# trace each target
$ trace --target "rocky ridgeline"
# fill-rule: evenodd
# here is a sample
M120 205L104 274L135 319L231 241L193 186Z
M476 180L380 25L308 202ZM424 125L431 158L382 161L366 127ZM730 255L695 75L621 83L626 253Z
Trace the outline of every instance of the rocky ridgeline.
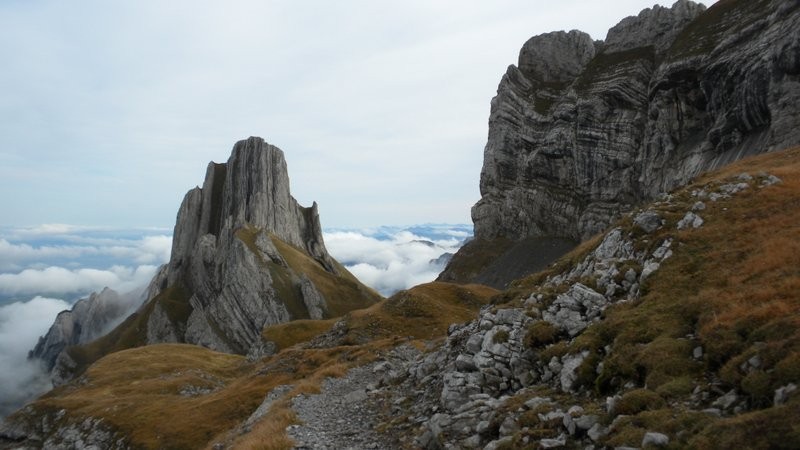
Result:
M655 209L642 210L630 215L631 228L616 227L603 236L602 240L576 264L550 276L517 307L486 306L475 321L451 327L447 341L437 350L405 361L395 360L392 372L383 378L384 395L390 392L393 399L408 400L407 420L392 425L417 432L416 445L425 448L497 448L511 444L513 437L521 431L521 416L535 414L550 434L538 436L540 448L561 448L572 444L596 445L615 428L615 416L622 414L614 408L624 393L640 387L631 382L625 383L606 399L596 399L578 381L590 355L587 350L550 357L547 350L575 340L592 324L602 320L604 309L619 302L636 302L640 297L642 283L656 272L664 261L670 258L677 243L672 237L650 242L656 231L670 226L674 230L703 227L706 202L726 201L739 192L767 187L781 182L776 176L742 174L734 179L693 191L694 204L674 203L669 195L653 206L665 209L686 208L680 219L669 222ZM688 407L717 416L741 412L747 408L747 401L735 392L710 392L696 388ZM655 430L647 434L642 445L665 445L671 438ZM614 346L607 346L600 357L592 360L590 370L601 373L605 358L614 353ZM562 336L543 349L535 340L542 339L535 330L551 330L551 336ZM788 385L775 392L775 404L781 404L797 386ZM704 350L699 345L693 352L694 358L701 358ZM542 391L560 393L556 396L540 396Z
M144 301L143 295L136 293L121 295L109 288L105 288L101 292L92 294L88 297L80 300L69 310L59 313L46 335L41 337L34 349L29 352L29 358L35 358L43 361L47 370L52 370L58 357L67 346L84 344L102 336L121 321Z
M595 41L581 31L547 33L532 38L521 48L518 65L509 67L490 106L489 131L480 183L481 199L472 209L476 241L504 238L517 242L530 236L561 237L582 240L605 229L619 214L684 184L698 174L755 153L781 149L800 141L800 117L795 106L800 98L800 5L795 1L737 0L721 2L706 11L704 6L687 0L678 0L670 9L656 5L622 21L609 31L605 41Z

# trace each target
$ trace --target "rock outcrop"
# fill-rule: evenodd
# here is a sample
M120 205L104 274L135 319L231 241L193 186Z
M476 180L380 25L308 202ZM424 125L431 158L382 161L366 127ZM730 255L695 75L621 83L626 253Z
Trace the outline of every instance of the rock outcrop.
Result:
M82 299L75 303L71 309L59 313L46 335L41 337L34 349L29 352L29 358L36 358L43 361L47 370L52 370L60 353L68 346L84 344L100 337L118 324L144 301L141 294L135 292L121 295L108 287L97 293L92 293L89 297Z
M298 319L319 319L338 316L351 310L368 306L380 299L379 295L363 285L329 255L325 247L316 203L308 208L300 206L290 193L286 161L281 150L254 136L235 144L229 160L224 164L209 163L203 187L196 187L186 194L177 215L170 261L160 269L147 289L148 299L137 312L88 350L62 352L53 371L55 383L63 382L104 354L135 346L159 343L192 343L225 352L260 356L270 348L262 342L261 331L267 325Z
M773 0L719 2L709 9L687 0L680 0L670 8L657 6L627 18L610 30L605 41L593 42L587 34L576 31L550 33L532 38L521 48L518 65L509 67L492 102L480 187L482 197L472 209L476 242L503 239L517 242L529 237L557 237L582 240L605 229L615 216L686 183L695 176L751 154L785 148L800 141L800 116L795 108L800 95L800 18L798 2ZM453 269L444 279L463 281ZM461 254L452 260L458 265Z

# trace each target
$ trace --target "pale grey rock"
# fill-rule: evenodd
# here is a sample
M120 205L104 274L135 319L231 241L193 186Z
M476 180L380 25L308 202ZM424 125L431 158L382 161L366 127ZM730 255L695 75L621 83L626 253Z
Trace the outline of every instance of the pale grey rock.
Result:
M519 70L530 80L548 83L573 81L583 70L588 62L594 57L596 52L594 43L589 35L576 30L570 32L558 31L532 37L522 47L519 57Z
M723 410L730 409L739 399L738 395L737 395L735 390L731 390L713 402L711 406L716 406Z
M798 387L795 383L790 383L775 390L773 401L774 405L778 406L785 404L789 397L793 392L797 391Z
M563 448L566 444L566 436L562 434L559 437L550 439L541 439L539 442L540 447L544 449L553 448Z
M482 197L472 209L476 240L503 237L518 241L533 236L558 236L583 239L603 230L620 213L686 183L699 174L756 153L784 148L800 142L800 114L796 107L800 98L800 40L794 30L800 28L797 6L774 0L755 10L740 1L732 14L714 17L710 36L697 36L688 24L704 10L703 5L683 0L668 8L657 6L625 20L610 30L605 43L594 49L595 56L584 64L585 46L577 45L579 33L551 33L529 40L521 52L519 68L510 66L500 82L496 97L492 100L480 187Z
M670 440L668 436L662 433L654 432L646 432L643 438L641 445L642 447L653 446L661 447L669 445Z
M701 201L698 201L694 203L691 210L694 212L701 211L706 209L706 207L705 203Z
M686 25L707 9L704 5L685 0L679 0L670 8L657 5L642 11L636 16L631 16L624 19L608 31L604 44L604 52L611 53L624 51L642 47L653 46L658 53L663 53L670 47L677 36Z
M652 210L648 210L638 214L634 219L634 224L641 229L647 233L651 233L655 231L662 226L663 222L661 221L663 220L658 213Z
M696 359L701 359L703 356L704 352L702 347L700 346L698 346L693 349L693 357Z
M93 293L88 297L77 301L70 310L62 311L57 317L45 336L40 337L34 349L29 352L29 358L36 358L43 361L47 370L52 371L59 355L66 347L87 343L101 336L118 324L131 312L137 308L143 302L142 295L136 291L122 295L111 289L105 287L100 293Z
M575 423L577 428L581 430L587 431L595 427L599 422L599 417L596 415L583 415L575 419Z
M153 314L148 319L148 342L187 342L205 346L216 350L244 354L253 353L250 348L262 346L260 333L264 326L301 318L321 319L328 316L326 299L306 274L294 274L273 241L278 239L308 254L330 273L338 275L335 265L325 249L316 203L309 208L301 207L290 193L286 162L282 151L258 138L252 137L236 143L227 163L209 163L203 187L190 190L186 195L178 212L173 240L172 253L163 285L181 287L190 297L191 314L185 319L170 320L163 314ZM304 309L290 313L284 295L298 295ZM276 267L284 272L276 276Z
M599 423L595 423L587 432L588 437L594 442L597 442L608 434L610 431L608 428L603 426Z
M591 321L598 318L609 302L603 295L577 282L566 293L558 295L553 303L543 314L543 319L566 332L571 336L575 336L586 328Z
M698 228L703 225L704 221L700 216L690 211L677 223L677 229L681 230L689 228Z
M578 369L583 362L587 354L577 354L573 355L567 355L562 358L562 363L563 365L560 374L560 379L561 389L565 392L572 392L574 384L577 378L576 370Z
M148 320L147 326L146 337L148 344L161 343L175 343L179 342L176 327L170 320L160 303L156 304L153 308Z

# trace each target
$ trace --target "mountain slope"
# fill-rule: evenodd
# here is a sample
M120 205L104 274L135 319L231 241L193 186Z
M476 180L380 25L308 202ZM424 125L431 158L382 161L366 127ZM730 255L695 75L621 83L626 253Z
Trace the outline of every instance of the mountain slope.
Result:
M795 31L800 27L800 5L796 2L761 0L721 0L708 9L689 1L678 1L670 8L657 6L625 19L609 31L605 42L592 42L588 35L577 31L549 33L531 38L522 48L517 66L510 66L501 81L492 104L480 186L482 196L472 211L476 239L455 256L440 280L470 282L488 266L473 268L474 257L462 262L463 252L479 253L484 248L509 248L509 242L519 245L528 237L569 239L577 242L602 230L621 213L686 183L698 174L752 154L784 148L800 141L800 118L796 106L800 93L800 42ZM541 257L533 265L552 261L544 251Z
M507 448L644 446L642 442L667 442L665 448L796 448L800 443L800 371L800 226L800 151L799 147L743 160L625 216L607 232L582 244L542 273L519 280L502 293L483 287L433 283L404 291L370 308L351 312L339 320L304 320L266 327L263 338L277 342L278 354L255 361L195 347L158 345L116 352L95 363L80 379L59 388L9 418L0 435L8 445L71 444L76 439L110 448L193 448L216 445L220 448L292 448L293 441L312 445L320 432L331 445L379 445L385 448ZM342 378L340 383L322 382L328 377Z

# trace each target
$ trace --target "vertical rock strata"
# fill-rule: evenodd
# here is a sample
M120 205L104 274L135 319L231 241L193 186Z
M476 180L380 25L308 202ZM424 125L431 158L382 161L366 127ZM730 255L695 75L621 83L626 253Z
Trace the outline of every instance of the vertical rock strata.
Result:
M56 385L66 382L105 354L147 344L181 342L201 345L215 350L258 357L268 351L270 345L262 341L261 332L265 326L297 319L320 319L341 315L351 310L369 306L380 299L379 295L363 285L329 255L325 247L316 202L309 208L300 206L290 193L286 161L281 150L256 137L237 142L227 163L209 163L203 185L187 192L177 214L170 262L161 267L145 291L146 300L139 309L106 335L92 334L97 340L86 346L72 347L89 341L58 338L73 327L64 321L74 316L75 312L64 312L31 355L46 360Z
M228 352L245 353L259 347L261 330L265 325L285 322L293 319L329 317L332 312L326 303L325 295L314 282L314 274L304 273L301 268L292 266L278 248L280 243L292 248L320 272L354 289L351 307L365 306L375 299L375 295L359 284L329 256L325 248L316 202L309 208L302 207L290 194L288 172L283 152L259 138L253 137L236 143L226 164L209 163L203 187L190 190L181 204L176 221L171 258L162 283L164 290L157 296L147 323L147 343L178 341L193 343Z
M710 9L687 0L680 0L670 8L657 6L627 18L610 30L605 41L593 42L587 34L578 31L549 33L531 38L521 49L518 66L510 65L491 104L488 136L480 184L482 197L472 210L476 238L486 240L501 238L517 241L533 236L555 236L581 240L602 230L623 211L687 182L696 175L754 153L784 148L800 141L800 120L795 107L800 97L800 51L798 2L733 0L719 2Z

